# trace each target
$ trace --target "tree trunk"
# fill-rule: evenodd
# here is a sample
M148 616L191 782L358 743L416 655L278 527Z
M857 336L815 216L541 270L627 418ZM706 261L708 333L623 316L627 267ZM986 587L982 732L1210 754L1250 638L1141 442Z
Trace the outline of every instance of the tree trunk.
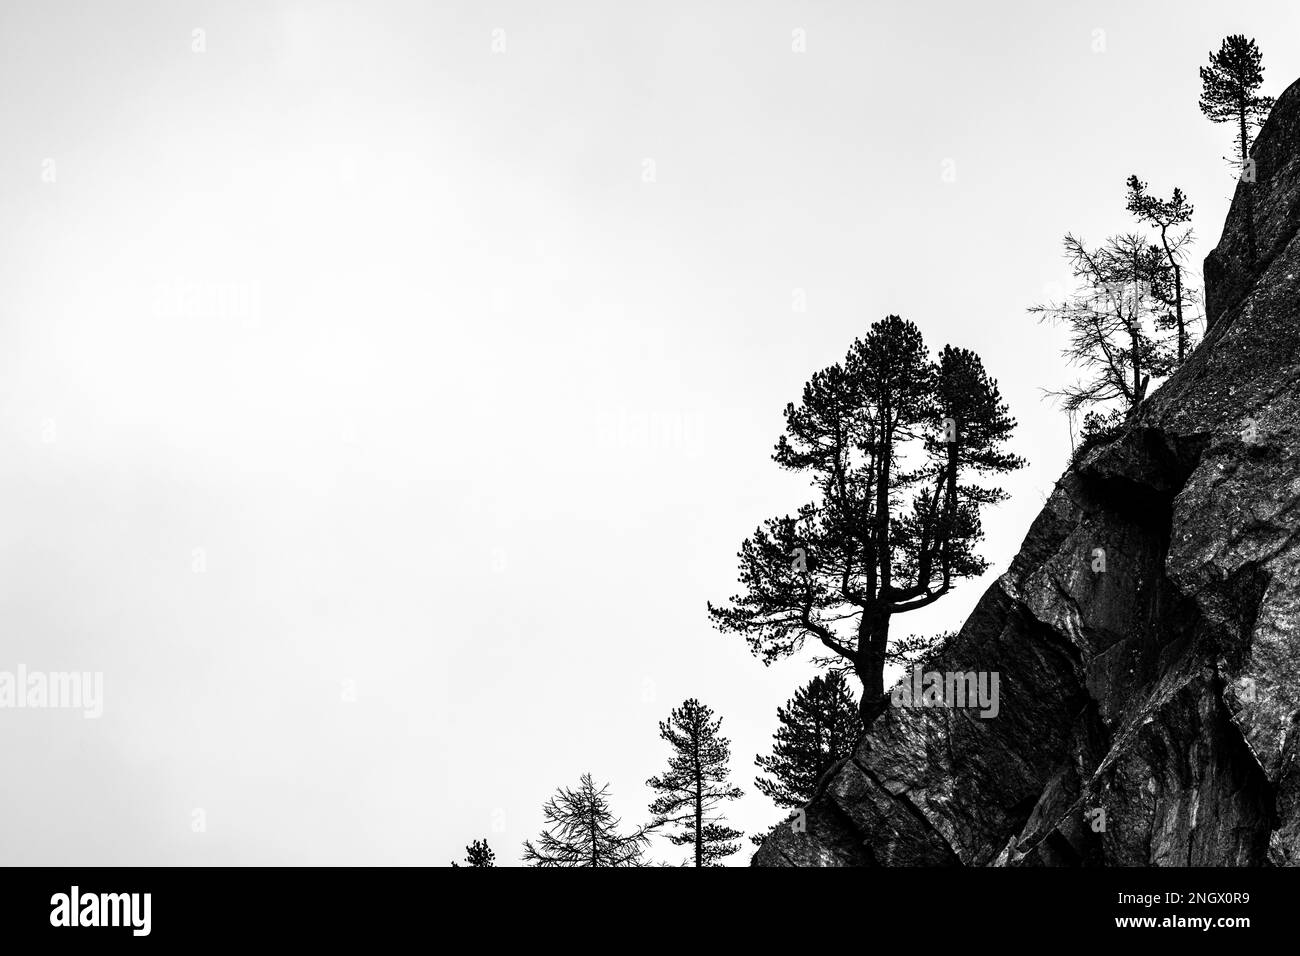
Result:
M1137 346L1135 341L1132 350L1133 384L1133 404L1130 411L1143 401L1143 383L1140 360L1138 356Z
M703 836L702 831L703 815L702 792L702 773L699 755L699 736L695 733L693 759L695 774L696 789L695 798L695 864L697 868L703 867Z
M954 417L954 431L953 440L948 444L945 481L944 524L941 551L941 566L942 584L946 586L951 581L952 565L952 541L955 535L957 508L957 479L959 468L961 425ZM928 581L919 583L928 585Z
M1130 411L1142 401L1144 392L1139 344L1139 336L1141 281L1138 260L1138 254L1135 249L1133 268L1133 300L1130 321L1130 356L1133 378L1133 401Z
M1239 124L1241 167L1240 180L1245 188L1246 196L1246 206L1248 253L1251 272L1253 273L1257 266L1257 253L1255 229L1253 175L1250 182L1244 178L1249 158L1249 146L1246 110L1243 104L1239 111Z
M1167 236L1167 226L1161 225L1161 242L1174 275L1175 287L1175 302L1177 333L1178 363L1181 367L1185 360L1187 340L1183 312L1181 277L1181 268L1169 244Z
M1181 278L1181 267L1174 263L1176 309L1176 317L1178 341L1178 360L1180 366L1185 362L1187 348L1187 338L1183 313Z
M869 616L865 612L859 628L858 651L857 658L854 662L855 672L862 684L863 690L859 710L865 729L888 708L889 702L885 691L883 674L888 643L890 615L882 611Z

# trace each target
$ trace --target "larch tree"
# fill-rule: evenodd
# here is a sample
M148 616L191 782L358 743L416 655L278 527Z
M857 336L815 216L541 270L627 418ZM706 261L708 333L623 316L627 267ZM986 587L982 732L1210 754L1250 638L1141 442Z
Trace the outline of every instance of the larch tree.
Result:
M949 347L933 362L917 325L890 315L856 340L845 359L812 375L800 400L785 409L785 427L772 456L779 467L808 476L815 496L794 514L766 519L742 545L738 554L741 591L723 605L709 604L710 617L721 632L741 634L766 665L798 651L809 638L849 665L862 684L861 716L868 725L888 707L883 670L898 651L889 643L893 617L929 606L951 591L959 579L981 574L987 564L974 550L982 535L980 508L1005 496L998 488L983 487L971 478L1018 469L1024 462L1003 448L1016 424L977 354Z
M648 780L647 785L658 794L649 807L654 828L664 827L673 845L692 847L695 867L710 866L738 851L741 832L726 825L723 809L726 802L739 798L744 791L729 782L730 741L720 735L721 717L716 718L709 707L692 698L672 710L669 719L659 724L659 734L672 748L667 771Z
M857 704L844 676L838 672L816 677L797 691L785 706L777 709L779 726L775 734L771 755L758 755L754 761L764 775L755 779L756 789L782 808L793 809L805 806L813 797L820 778L836 762L852 754L863 727Z
M1093 406L1112 406L1109 423L1118 424L1142 402L1148 391L1151 377L1168 371L1168 361L1160 347L1157 332L1158 299L1151 291L1167 283L1169 266L1162 250L1135 233L1112 237L1101 247L1091 248L1071 234L1064 238L1065 253L1078 287L1066 300L1034 306L1029 311L1043 321L1066 328L1071 337L1062 354L1085 374L1080 381L1049 392L1070 415Z
M1180 188L1174 187L1170 200L1162 199L1148 193L1146 184L1133 174L1128 180L1127 209L1141 221L1157 230L1168 269L1153 276L1152 294L1167 310L1158 324L1174 332L1173 364L1181 367L1192 347L1188 312L1194 300L1194 294L1184 280L1185 251L1192 238L1191 227L1183 228L1190 222L1194 209Z
M1219 51L1209 53L1209 65L1200 67L1202 91L1199 101L1200 110L1214 123L1233 123L1236 157L1232 161L1239 171L1239 178L1245 187L1248 251L1252 269L1257 261L1253 184L1255 179L1250 157L1253 132L1263 125L1275 102L1273 98L1257 93L1263 81L1262 56L1254 40L1241 35L1230 35L1223 40Z
M649 840L645 827L627 834L621 833L621 821L615 817L610 809L607 784L597 788L589 773L583 774L576 789L561 787L545 804L543 810L547 825L536 842L525 840L523 861L536 867L635 867L643 865L644 852Z
M466 847L465 867L474 868L495 868L495 854L491 849L485 839L476 839ZM451 867L458 868L462 865L452 860Z

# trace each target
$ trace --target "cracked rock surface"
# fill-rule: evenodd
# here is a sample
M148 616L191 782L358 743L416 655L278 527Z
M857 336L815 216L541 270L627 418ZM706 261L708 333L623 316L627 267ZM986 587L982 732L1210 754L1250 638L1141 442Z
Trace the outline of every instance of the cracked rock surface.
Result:
M1239 184L1220 242L1205 262L1208 329L1204 342L1168 382L1145 402L1125 435L1091 451L1061 478L1008 571L985 593L962 629L933 656L926 670L999 673L998 716L984 719L971 709L894 708L865 734L853 756L829 772L800 825L779 826L754 856L755 865L838 866L1300 865L1300 86L1298 81L1283 94L1253 148L1258 181ZM1246 189L1253 189L1258 259L1248 261ZM1097 548L1104 552L1105 571L1095 571Z

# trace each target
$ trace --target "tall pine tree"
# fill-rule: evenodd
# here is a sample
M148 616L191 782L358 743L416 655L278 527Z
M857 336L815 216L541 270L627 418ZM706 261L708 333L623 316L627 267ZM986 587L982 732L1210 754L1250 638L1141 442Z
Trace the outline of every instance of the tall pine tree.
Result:
M963 349L945 349L938 363L931 360L919 328L897 316L888 316L856 341L845 360L812 375L799 404L787 405L785 430L772 457L781 467L808 475L816 497L795 514L768 519L742 544L739 556L742 591L723 606L709 605L709 613L720 631L741 634L765 664L794 653L810 638L852 666L864 689L860 709L868 725L888 707L883 678L886 663L898 656L890 637L892 617L929 606L951 591L958 579L981 574L987 564L973 550L982 536L980 508L1003 497L997 488L979 486L972 478L1013 470L1024 462L1003 450L1015 424L977 354Z
M1210 53L1208 66L1200 67L1202 90L1199 105L1204 115L1214 123L1233 123L1236 149L1235 164L1239 170L1239 178L1245 188L1247 223L1248 252L1252 269L1256 266L1257 255L1254 219L1253 169L1249 165L1253 131L1263 125L1275 102L1273 98L1257 93L1263 81L1262 56L1254 40L1241 35L1230 35L1223 40L1219 51Z
M857 705L842 673L834 672L824 676L818 676L796 691L795 696L776 711L780 725L775 736L771 755L756 757L755 764L768 776L755 779L755 787L779 807L791 809L803 807L813 798L818 779L836 762L851 755L863 728Z
M660 736L673 747L667 772L648 780L646 784L660 795L649 805L654 827L667 826L671 831L668 836L673 845L693 847L694 865L698 867L714 865L737 850L741 832L727 826L721 811L724 803L742 796L742 790L729 783L730 741L719 735L721 717L715 719L711 709L692 698L673 710L668 720L659 724Z
M620 822L609 809L608 784L597 788L589 773L583 774L577 789L561 787L545 804L543 810L547 825L535 843L525 840L523 861L538 867L634 867L643 865L643 855L648 839L644 828L625 835L620 832Z

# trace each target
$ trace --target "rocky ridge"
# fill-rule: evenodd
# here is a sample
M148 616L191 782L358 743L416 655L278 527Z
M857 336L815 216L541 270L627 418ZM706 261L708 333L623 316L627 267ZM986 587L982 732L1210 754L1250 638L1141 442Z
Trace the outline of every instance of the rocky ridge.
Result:
M985 593L964 626L927 664L928 670L998 672L1001 706L995 719L958 709L894 709L862 738L854 755L827 773L800 826L780 825L755 855L755 865L966 865L971 866L1300 865L1300 235L1300 85L1299 81L1284 93L1255 143L1256 183L1240 183L1219 244L1205 261L1207 334L1199 349L1143 406L1122 437L1090 451L1061 478L1008 571ZM1245 189L1254 189L1257 261L1247 259ZM1100 550L1106 570L1093 570Z

